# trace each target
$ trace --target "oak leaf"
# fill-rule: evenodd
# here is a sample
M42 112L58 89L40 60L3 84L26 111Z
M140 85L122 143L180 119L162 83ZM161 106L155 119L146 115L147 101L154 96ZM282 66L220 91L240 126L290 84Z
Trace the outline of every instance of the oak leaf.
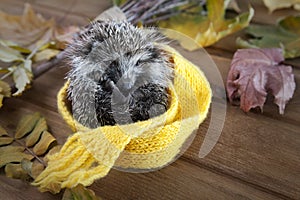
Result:
M199 48L209 46L213 44L224 37L230 34L242 29L248 25L254 14L254 9L250 7L249 12L241 14L236 17L232 19L225 19L226 3L222 0L207 0L206 6L207 8L207 17L200 14L192 15L184 13L159 23L160 28L168 28L162 31L167 37L178 40L183 47L191 51ZM195 40L198 45L192 45L191 42L184 37L180 33L184 34Z
M236 104L234 103L240 104L241 109L247 112L252 108L259 107L262 111L269 90L274 97L274 101L279 107L279 113L283 114L287 102L292 98L295 88L295 83L294 76L292 72L292 67L281 64L284 59L282 50L278 48L272 48L270 49L240 49L234 54L227 80L227 91L228 97L231 103Z

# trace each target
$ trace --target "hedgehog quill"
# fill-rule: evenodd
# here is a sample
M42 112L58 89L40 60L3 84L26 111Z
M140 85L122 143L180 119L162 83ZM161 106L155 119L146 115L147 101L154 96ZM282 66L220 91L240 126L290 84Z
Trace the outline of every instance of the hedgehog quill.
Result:
M168 108L169 99L168 92L168 88L173 78L173 65L169 55L163 48L166 40L156 29L152 28L148 29L138 28L127 22L105 21L97 21L92 23L78 34L74 39L74 42L67 48L67 52L71 69L67 76L70 81L70 85L68 90L69 98L72 104L72 110L74 118L82 124L90 128L94 128L107 125L124 124L145 120L163 114Z

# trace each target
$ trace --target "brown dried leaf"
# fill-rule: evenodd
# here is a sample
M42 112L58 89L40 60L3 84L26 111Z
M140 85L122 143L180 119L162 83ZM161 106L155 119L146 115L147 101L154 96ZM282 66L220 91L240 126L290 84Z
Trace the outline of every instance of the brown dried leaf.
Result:
M30 177L25 170L24 171L20 163L18 164L14 164L10 163L5 166L5 172L7 177L13 178L17 179L26 180L30 179Z
M63 145L57 145L55 146L49 150L49 151L44 158L44 160L47 164L49 160L48 157L49 156L50 156L54 154L59 152L61 150L62 146Z
M86 188L82 185L80 184L75 187L70 189L66 189L63 196L62 200L88 200L86 199L93 200L101 200L101 198L96 196L94 192L94 191L91 190Z
M2 104L4 96L5 97L10 97L11 95L11 89L8 83L4 82L5 81L0 80L0 108L1 108L3 104Z
M264 102L265 103L268 90L275 98L274 102L279 106L279 113L283 115L287 101L292 98L295 88L295 81L291 66L280 64L284 59L282 50L278 48L274 48L272 49L240 49L234 54L227 80L227 89L228 97L231 103L237 102L244 111L247 112L251 109L259 106L262 110Z
M25 148L24 147L16 146L3 146L5 147L0 147L0 168L9 163L16 162L20 162L25 158L30 160L33 159L33 156L29 154L27 154L23 152Z
M32 50L37 47L31 44L35 44L39 41L47 41L52 37L55 24L54 19L47 20L43 18L40 14L36 14L30 5L31 4L25 4L24 12L22 16L10 15L0 10L0 38L5 40L9 40L13 41L19 45L28 48Z
M19 139L20 138L24 137L27 133L31 132L35 126L37 122L40 118L40 113L37 112L33 114L26 115L23 117L22 117L17 126L16 131L15 138Z
M39 162L35 160L32 165L31 174L32 178L34 178L34 179L45 169L44 165Z
M14 141L14 139L10 137L0 137L0 146L2 146L10 144Z
M53 142L57 140L47 131L44 131L42 134L40 141L34 146L33 151L36 155L43 155L48 149Z
M0 136L7 136L8 135L6 130L0 125Z
M47 130L47 126L45 118L41 117L36 124L32 132L26 137L25 142L27 147L30 147L34 145L39 139L42 133L46 130Z

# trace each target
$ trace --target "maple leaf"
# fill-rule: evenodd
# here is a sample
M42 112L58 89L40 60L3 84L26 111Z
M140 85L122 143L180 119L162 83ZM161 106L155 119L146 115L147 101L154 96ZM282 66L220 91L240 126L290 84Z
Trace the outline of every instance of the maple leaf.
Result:
M190 15L184 13L166 20L160 22L159 25L162 28L166 28L175 30L176 31L168 30L162 30L167 37L178 40L183 47L191 51L197 49L201 47L209 46L213 44L222 38L243 28L249 25L249 23L252 18L254 14L254 11L251 7L249 11L240 15L232 19L225 19L226 2L223 0L207 0L206 6L207 8L207 17L200 14L196 15ZM179 33L175 32L175 31L180 32L194 39L198 45L193 44Z
M282 50L279 48L271 48L269 49L240 49L234 54L227 80L227 92L229 100L233 104L240 104L241 109L247 112L252 108L259 107L263 110L263 106L266 100L267 93L268 91L275 96L274 102L279 106L279 113L283 115L287 101L292 98L295 88L295 83L294 76L292 72L292 67L280 63L284 60Z
M240 38L237 38L237 43L238 47L243 48L283 48L285 58L292 58L300 56L300 16L288 16L278 21L276 25L251 25L245 29L247 33L254 38L244 40Z
M28 49L33 50L37 41L44 41L46 44L50 39L52 37L55 25L55 21L53 19L47 20L40 15L35 13L30 5L31 4L25 4L23 15L21 16L10 15L0 10L0 37L1 39L13 41L19 45Z

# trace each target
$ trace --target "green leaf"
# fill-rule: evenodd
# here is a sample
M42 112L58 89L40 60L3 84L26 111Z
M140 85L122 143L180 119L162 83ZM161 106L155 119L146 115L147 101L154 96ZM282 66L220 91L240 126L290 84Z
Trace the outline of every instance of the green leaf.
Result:
M26 159L22 159L20 164L22 169L30 176L32 177L31 172L32 174L32 170L33 162L29 161L31 160Z
M30 84L31 81L33 77L33 75L31 71L31 62L30 60L26 60L25 62L21 64L17 67L14 68L13 75L13 79L15 83L16 88L19 89L12 95L15 96L20 95L25 89L28 84Z
M40 141L34 146L33 151L36 155L43 155L49 148L52 143L56 141L56 140L48 131L44 131L42 134Z
M10 137L0 137L0 146L2 146L10 144L14 141L14 139Z
M33 156L25 153L23 152L25 149L24 147L16 146L3 146L5 147L0 147L0 168L4 166L9 163L16 162L21 162L21 160L25 158L30 160L33 159Z
M26 180L30 179L30 177L27 173L22 167L20 163L16 164L10 163L5 166L5 173L7 177L13 178L17 179Z
M30 147L34 145L39 139L42 133L47 130L47 126L45 118L43 118L43 117L39 119L34 128L32 132L26 137L25 142L27 147Z
M242 29L249 25L249 23L252 18L254 14L254 9L250 8L249 12L239 15L233 19L225 19L225 12L226 6L223 0L207 0L207 8L208 16L199 15L191 15L184 13L166 20L161 21L158 25L162 28L168 28L163 31L166 36L170 38L179 40L180 44L185 48L189 50L194 50L201 47L209 46L226 36ZM195 40L198 45L191 45L191 41L186 36L187 36ZM182 34L187 35L183 36Z
M275 25L251 25L245 30L252 38L246 40L238 38L236 42L239 48L283 48L285 58L292 58L300 56L300 16L288 16L281 20Z
M0 44L0 60L4 62L7 62L20 61L24 60L23 56L17 51L7 46L5 46L2 44Z
M16 129L15 138L19 139L20 138L24 137L27 133L31 132L40 118L40 113L36 112L36 113L28 115L23 116L19 122Z
M62 200L101 200L101 198L96 196L94 192L91 190L86 188L82 185L81 184L75 187L70 189L66 189L63 196Z

